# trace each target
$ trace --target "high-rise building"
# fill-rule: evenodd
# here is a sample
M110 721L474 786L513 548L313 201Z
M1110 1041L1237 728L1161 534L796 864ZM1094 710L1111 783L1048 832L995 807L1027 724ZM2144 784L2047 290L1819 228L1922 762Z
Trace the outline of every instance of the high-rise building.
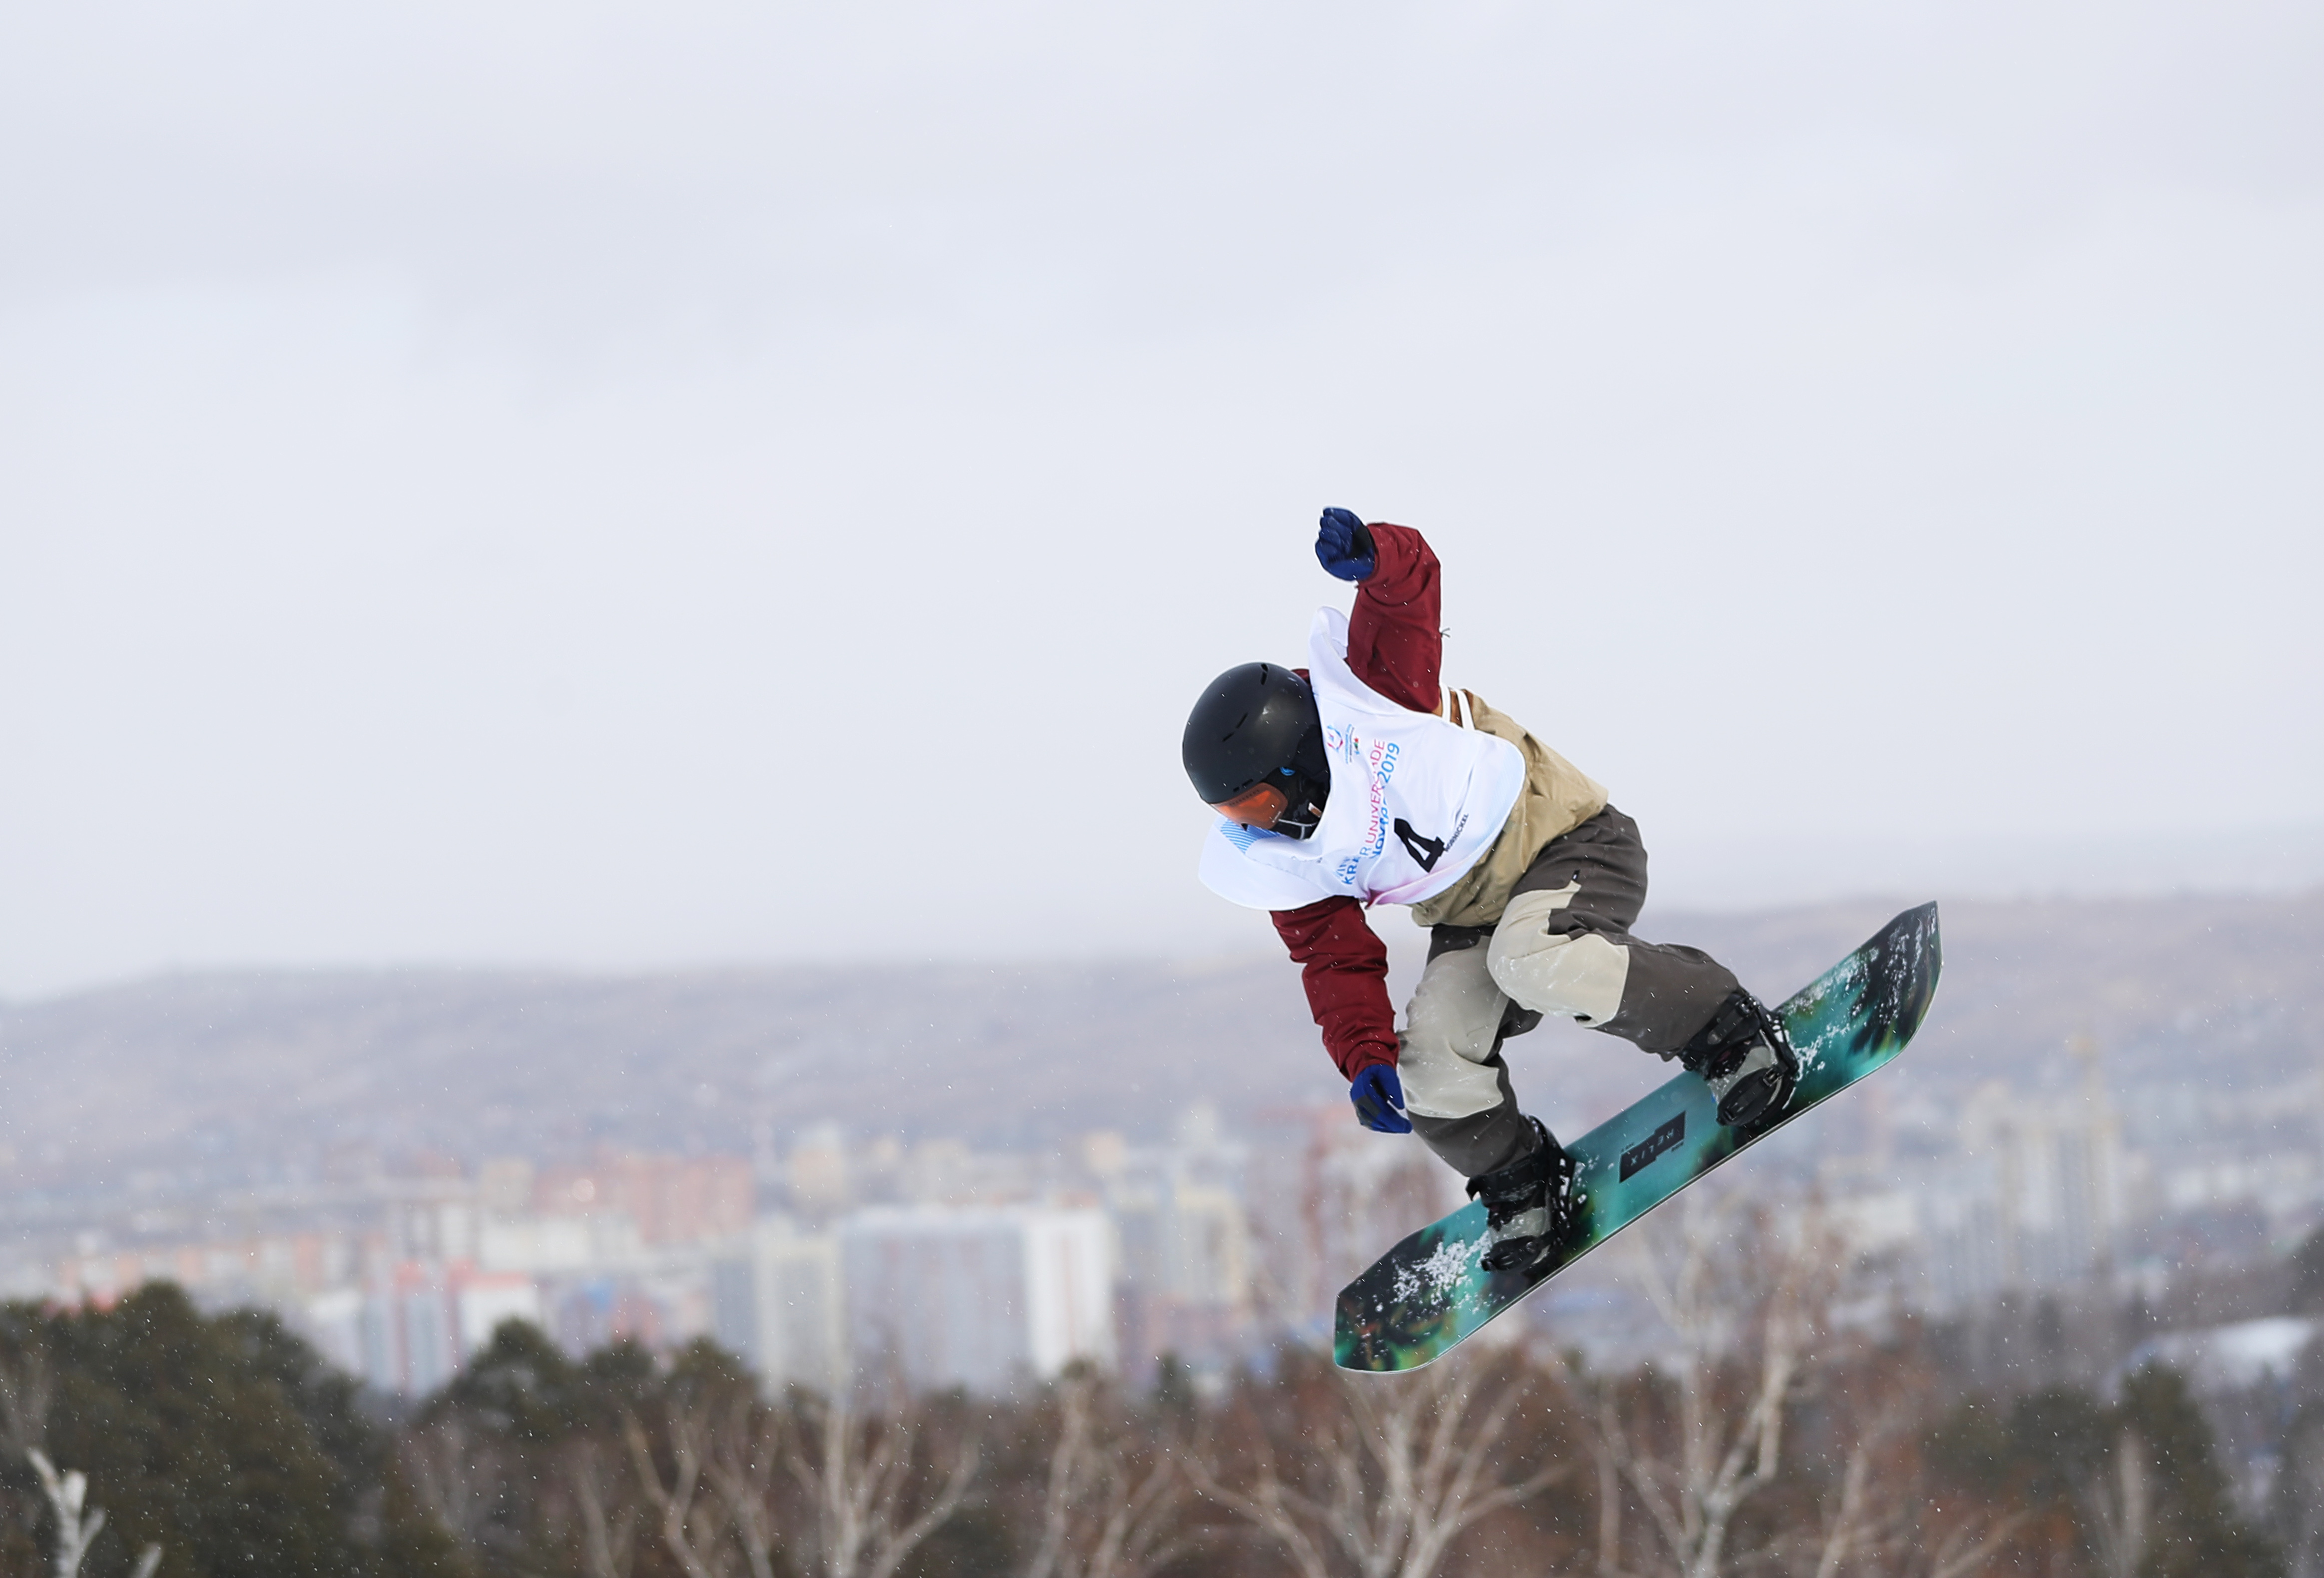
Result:
M1932 1291L1945 1303L1970 1302L2006 1289L2037 1289L2064 1286L2102 1274L2114 1263L2123 1232L2125 1159L2118 1118L2096 1075L2094 1061L2080 1090L2050 1098L2032 1097L1999 1081L1978 1087L1963 1107L1960 1158L1932 1194L1928 1214Z
M752 1218L754 1185L749 1158L738 1156L678 1157L608 1150L586 1163L561 1165L539 1170L533 1182L535 1211L548 1216L624 1217L632 1224L641 1241L649 1246L688 1244L720 1239L747 1229Z
M1207 1370L1220 1370L1242 1355L1252 1315L1251 1238L1240 1189L1247 1158L1241 1147L1226 1140L1212 1112L1200 1106L1189 1112L1167 1147L1131 1149L1111 1134L1090 1136L1084 1151L1103 1185L1105 1202L1117 1232L1123 1360L1135 1375L1165 1354Z
M822 1123L807 1130L790 1152L784 1165L785 1178L793 1208L814 1218L825 1219L846 1207L852 1194L846 1143L842 1133L835 1124Z
M405 1261L381 1268L365 1287L334 1289L304 1302L297 1322L328 1356L384 1392L421 1396L444 1385L470 1357L488 1344L498 1324L512 1319L540 1324L543 1311L539 1286L529 1276L478 1271L472 1267Z
M850 1216L838 1230L849 1346L859 1380L875 1380L884 1370L914 1386L962 1386L986 1391L1002 1390L1021 1378L1048 1379L1077 1359L1111 1366L1115 1359L1112 1256L1107 1221L1100 1211L1030 1206L957 1208L876 1207Z
M837 1241L829 1233L803 1232L792 1219L774 1215L761 1220L741 1243L742 1251L712 1262L713 1332L721 1344L746 1360L770 1389L792 1383L826 1391L845 1381L847 1351Z

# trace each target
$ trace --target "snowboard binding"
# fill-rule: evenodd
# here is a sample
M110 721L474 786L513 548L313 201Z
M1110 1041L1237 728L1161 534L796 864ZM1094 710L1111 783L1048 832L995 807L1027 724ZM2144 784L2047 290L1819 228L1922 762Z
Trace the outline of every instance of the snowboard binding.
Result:
M1532 1150L1514 1163L1468 1181L1467 1194L1486 1204L1491 1242L1479 1262L1485 1270L1532 1272L1564 1244L1585 1198L1573 1189L1578 1166L1537 1118L1527 1117L1537 1141Z
M1800 1064L1782 1020L1748 992L1738 987L1679 1054L1681 1065L1703 1078L1716 1099L1718 1121L1727 1127L1747 1127L1783 1111L1798 1088Z

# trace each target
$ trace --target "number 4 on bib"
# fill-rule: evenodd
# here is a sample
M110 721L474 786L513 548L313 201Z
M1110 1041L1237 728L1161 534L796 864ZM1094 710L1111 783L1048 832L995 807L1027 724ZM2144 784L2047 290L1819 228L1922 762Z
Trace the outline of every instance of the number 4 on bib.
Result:
M1393 829L1399 841L1424 872L1432 872L1448 846L1447 841L1419 835L1406 819L1399 817L1393 822Z

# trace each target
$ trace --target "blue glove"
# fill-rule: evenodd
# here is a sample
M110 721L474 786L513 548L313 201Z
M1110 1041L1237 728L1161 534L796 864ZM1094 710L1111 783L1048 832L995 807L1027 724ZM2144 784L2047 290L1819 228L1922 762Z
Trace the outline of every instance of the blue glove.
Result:
M1341 579L1359 582L1371 576L1376 563L1374 540L1364 522L1351 511L1334 506L1323 511L1314 552L1325 571Z
M1360 1124L1378 1132L1397 1134L1412 1133L1413 1127L1404 1112L1404 1099L1397 1073L1392 1066L1379 1063L1362 1069L1351 1083L1351 1094Z

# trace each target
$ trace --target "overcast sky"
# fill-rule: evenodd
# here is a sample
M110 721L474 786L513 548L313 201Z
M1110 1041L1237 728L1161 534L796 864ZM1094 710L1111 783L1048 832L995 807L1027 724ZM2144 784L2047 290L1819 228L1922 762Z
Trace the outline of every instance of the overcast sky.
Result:
M1323 503L1423 528L1447 563L1448 673L1529 724L1643 820L1665 901L1744 902L1910 881L2249 880L2323 821L2324 9L2290 3L1250 5L166 4L0 9L0 992L208 964L539 962L576 965L1203 947L1268 938L1194 882L1200 808L1176 755L1185 707L1209 675L1253 656L1296 660L1314 606L1345 595L1308 550Z

